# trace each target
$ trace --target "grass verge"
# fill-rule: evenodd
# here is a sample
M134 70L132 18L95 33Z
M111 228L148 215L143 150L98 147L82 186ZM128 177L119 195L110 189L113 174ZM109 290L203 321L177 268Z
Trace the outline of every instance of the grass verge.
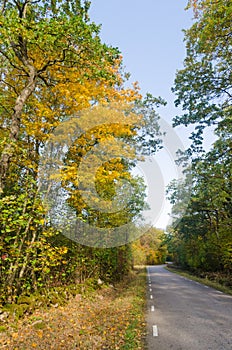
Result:
M0 337L0 348L10 350L54 349L57 350L65 349L92 350L116 349L125 350L135 350L144 349L144 342L146 326L144 317L146 280L146 272L144 268L137 267L124 281L113 286L104 286L100 289L87 294L78 294L67 302L66 305L52 306L47 309L40 308L36 310L31 314L10 322L5 322L2 326Z
M202 278L194 275L188 271L180 269L179 267L178 269L176 268L171 266L167 266L166 269L170 271L188 278L192 280L203 284L230 295L232 295L232 289L229 287L223 285L214 281L210 280L207 278Z

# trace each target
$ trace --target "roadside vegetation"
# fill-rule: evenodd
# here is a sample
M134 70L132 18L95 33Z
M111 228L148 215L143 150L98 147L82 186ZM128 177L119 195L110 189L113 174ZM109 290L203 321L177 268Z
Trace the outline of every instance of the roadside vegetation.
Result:
M145 268L137 267L122 281L114 285L99 285L94 287L89 284L83 285L81 290L67 289L60 290L59 295L70 293L68 300L58 296L53 301L49 308L41 304L30 314L26 314L19 318L14 314L11 313L5 321L1 323L1 332L0 343L1 349L13 350L14 349L53 349L57 350L62 349L78 349L83 350L96 349L124 349L144 349L146 326L144 317L146 289L146 272Z
M231 288L232 260L232 178L231 167L232 144L231 140L232 130L232 115L231 70L232 64L231 47L232 43L231 26L232 3L227 0L212 1L208 0L190 0L188 6L193 9L195 17L194 23L189 29L185 31L186 55L184 62L184 68L177 72L173 91L176 95L175 105L181 107L182 113L173 119L174 126L180 125L194 128L190 136L191 144L187 151L179 155L179 161L184 167L189 160L189 166L185 170L186 177L184 181L174 181L170 184L168 192L169 198L173 205L172 210L173 224L168 229L167 243L174 262L185 270L192 272L196 275ZM215 139L209 150L204 150L204 137L210 130L214 132Z

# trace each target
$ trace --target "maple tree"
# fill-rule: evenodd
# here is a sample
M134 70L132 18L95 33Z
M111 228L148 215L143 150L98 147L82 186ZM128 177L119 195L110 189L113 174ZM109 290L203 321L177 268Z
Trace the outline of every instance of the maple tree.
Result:
M115 105L97 106L89 110L84 112L84 116L72 121L72 130L75 123L88 125L88 129L85 133L81 128L81 134L71 145L68 152L65 156L65 166L60 175L62 181L62 185L68 192L70 196L68 202L77 210L77 215L90 222L94 222L96 226L105 227L113 227L122 225L133 220L139 212L144 208L145 188L140 178L132 176L131 171L136 161L141 159L142 154L146 153L146 147L153 153L160 147L159 131L156 116L150 117L150 125L153 129L152 137L145 141L145 135L148 136L147 129L144 116L142 115L140 106L136 106L132 111L130 106L124 106L120 103ZM141 147L141 139L143 139L143 146ZM60 136L63 138L63 131ZM142 103L146 104L146 100ZM94 125L98 121L97 126ZM87 205L88 201L91 205Z

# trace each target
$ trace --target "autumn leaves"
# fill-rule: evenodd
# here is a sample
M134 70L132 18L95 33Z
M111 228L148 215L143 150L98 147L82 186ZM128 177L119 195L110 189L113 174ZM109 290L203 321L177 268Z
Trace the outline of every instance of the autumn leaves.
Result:
M141 178L132 176L131 169L142 154L155 152L160 146L158 119L156 107L161 101L149 95L142 100L136 83L127 89L124 85L127 75L123 72L122 57L118 50L102 43L99 36L99 27L88 20L87 2L73 1L52 2L42 1L38 2L24 1L23 2L1 1L2 11L0 17L1 34L0 45L1 76L0 85L0 183L1 191L0 206L1 252L8 257L1 261L2 293L8 301L16 300L19 293L58 283L60 279L76 279L77 271L85 271L86 276L110 269L109 276L116 270L128 271L130 247L114 249L104 252L84 248L76 243L84 244L94 247L114 247L129 242L135 231L134 223L144 206L145 188ZM94 263L86 263L92 259Z

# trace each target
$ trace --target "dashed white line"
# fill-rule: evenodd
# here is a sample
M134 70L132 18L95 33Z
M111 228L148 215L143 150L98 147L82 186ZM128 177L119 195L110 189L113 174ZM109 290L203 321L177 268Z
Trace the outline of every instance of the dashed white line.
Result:
M150 287L149 291L152 292L152 289Z
M157 325L153 325L153 336L156 337L158 336L158 329Z
M155 310L155 308L153 304L151 307L151 312L154 312Z
M150 295L150 299L153 299L153 295Z

